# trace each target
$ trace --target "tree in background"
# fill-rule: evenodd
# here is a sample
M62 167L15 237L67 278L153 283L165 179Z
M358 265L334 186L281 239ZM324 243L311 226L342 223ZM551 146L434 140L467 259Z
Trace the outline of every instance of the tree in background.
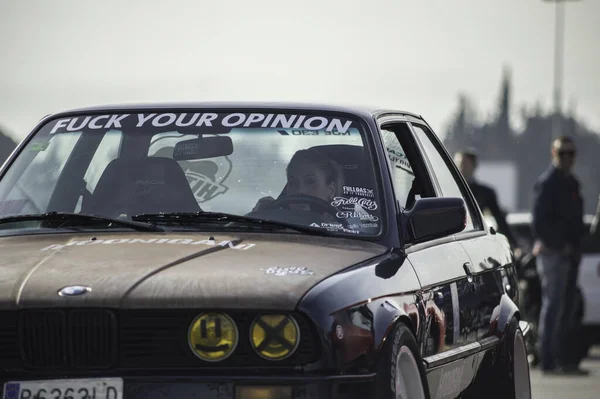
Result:
M4 134L0 130L0 167L12 152L16 146L17 145L11 138Z
M452 154L457 151L466 147L471 146L474 140L474 133L477 128L476 113L475 109L471 101L465 93L460 93L458 99L458 108L453 116L445 138L445 144L449 152Z
M482 123L469 116L469 106L472 102L464 95L459 96L459 107L449 123L444 142L450 152L467 147L474 147L479 153L481 161L489 160L514 162L518 170L518 187L517 210L530 211L533 185L536 179L550 163L550 148L552 137L552 113L544 113L538 103L532 110L523 109L524 128L519 132L513 131L510 121L510 111L511 77L509 69L504 68L499 99L497 108L490 120ZM568 114L561 117L561 134L573 136L578 150L578 155L574 171L581 181L586 213L595 213L600 191L600 180L596 174L600 169L600 134L587 129L582 122L578 121L573 108Z

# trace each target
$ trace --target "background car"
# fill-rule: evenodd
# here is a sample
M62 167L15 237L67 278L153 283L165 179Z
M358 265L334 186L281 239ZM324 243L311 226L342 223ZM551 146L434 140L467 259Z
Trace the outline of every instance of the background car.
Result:
M584 224L587 232L582 241L582 257L579 267L578 284L578 298L580 298L574 311L578 312L582 325L582 334L581 339L571 343L574 348L571 352L577 361L586 356L590 347L600 343L600 234L590 234L590 228L595 215L584 215ZM538 361L537 352L535 345L537 326L541 304L541 289L536 267L536 257L531 253L533 248L533 238L531 230L531 212L513 212L507 214L506 218L515 235L523 254L519 261L519 275L520 299L519 306L525 316L532 324L532 331L528 338L528 351L532 364L536 365ZM494 227L495 223L492 217L488 217L488 223Z

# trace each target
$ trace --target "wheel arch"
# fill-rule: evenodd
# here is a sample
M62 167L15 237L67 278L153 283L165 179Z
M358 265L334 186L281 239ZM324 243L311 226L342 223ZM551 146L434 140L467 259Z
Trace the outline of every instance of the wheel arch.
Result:
M500 304L494 309L490 323L490 330L501 336L503 336L509 323L512 318L516 318L519 323L521 320L521 314L518 307L505 292L501 297Z
M394 328L399 323L403 323L410 330L418 344L420 344L419 333L419 320L416 312L409 313L404 309L407 307L411 308L415 305L408 305L401 306L396 300L387 298L382 300L373 317L374 321L373 324L374 332L373 336L375 349L378 357L387 339L388 339Z
M381 399L390 397L388 394L382 395L391 382L393 387L395 378L394 376L400 366L398 354L399 348L407 346L410 351L417 369L413 369L415 373L418 373L419 379L415 378L410 378L411 383L407 383L406 388L409 394L416 393L413 389L416 389L423 394L417 397L431 398L430 388L425 365L422 359L420 348L420 342L418 334L418 324L405 312L390 312L392 315L388 317L379 319L381 324L385 320L389 320L389 322L378 336L381 340L377 348L377 352L375 360L376 380L376 393L374 397ZM409 342L404 341L403 345L398 345L398 339L402 331L411 338ZM391 371L392 376L392 380L386 379L385 375L389 376ZM416 382L418 381L419 388L417 388Z

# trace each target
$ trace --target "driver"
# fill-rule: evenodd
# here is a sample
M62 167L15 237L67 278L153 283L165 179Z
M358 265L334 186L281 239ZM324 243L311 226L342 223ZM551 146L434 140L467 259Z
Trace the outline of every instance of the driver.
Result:
M284 195L307 195L322 199L328 203L331 203L334 197L341 195L343 180L343 173L340 166L317 150L313 149L304 149L296 152L291 159L286 170L287 174L287 186ZM275 200L272 196L261 198L253 209L253 211L258 211L262 209L267 205ZM299 209L303 209L301 205L298 205Z

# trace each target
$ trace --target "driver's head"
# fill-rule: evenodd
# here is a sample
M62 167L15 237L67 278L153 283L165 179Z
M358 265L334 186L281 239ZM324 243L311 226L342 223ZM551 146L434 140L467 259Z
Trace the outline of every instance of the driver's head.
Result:
M343 181L342 171L339 165L318 151L308 149L297 151L292 158L287 168L287 195L294 195L302 194L320 198L326 201L330 201L341 192Z

